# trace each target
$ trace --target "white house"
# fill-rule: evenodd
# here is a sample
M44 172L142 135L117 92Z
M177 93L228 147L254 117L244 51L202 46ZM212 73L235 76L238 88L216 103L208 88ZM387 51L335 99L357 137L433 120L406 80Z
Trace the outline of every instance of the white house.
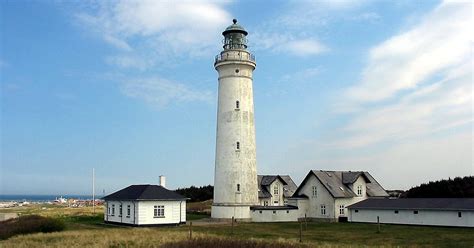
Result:
M348 216L347 206L366 199L374 197L388 197L388 195L381 185L367 172L361 171L333 171L311 170L296 191L292 198L290 198L288 204L298 207L300 216L298 218L308 218L318 220L325 220L329 221L342 220L347 220Z
M151 185L133 185L106 196L102 199L105 201L105 207L104 222L109 223L139 226L147 226L171 224L176 225L186 222L186 198L175 192L158 185Z
M358 222L377 223L377 219L382 223L399 224L422 225L447 226L468 227L474 227L474 198L400 198L398 199L368 199L349 206L349 221L354 222Z
M258 185L258 193L259 201L261 206L283 206L288 203L288 199L293 195L297 188L296 185L289 175L258 175L257 179Z

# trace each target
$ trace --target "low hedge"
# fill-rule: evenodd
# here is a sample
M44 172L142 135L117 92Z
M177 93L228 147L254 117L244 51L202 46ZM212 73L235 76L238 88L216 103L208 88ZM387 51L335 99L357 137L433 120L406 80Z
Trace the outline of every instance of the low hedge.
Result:
M22 216L18 218L8 220L0 222L0 240L7 239L15 235L42 232L44 233L61 231L65 229L65 225L63 221L57 219L35 215L29 215L25 216Z

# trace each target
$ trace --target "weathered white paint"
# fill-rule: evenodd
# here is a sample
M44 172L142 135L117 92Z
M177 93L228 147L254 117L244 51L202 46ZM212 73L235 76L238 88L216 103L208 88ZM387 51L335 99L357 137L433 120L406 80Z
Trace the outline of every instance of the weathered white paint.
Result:
M271 197L263 198L259 198L259 203L261 206L265 206L265 202L267 202L269 207L270 206L284 206L285 204L284 190L283 185L284 185L282 180L278 179L277 179L270 184L267 189L268 191L271 195ZM278 189L277 194L275 194L275 187L279 188Z
M300 214L298 209L293 209L289 210L252 210L251 213L251 217L253 222L293 222L298 221L299 216Z
M335 213L334 209L335 205L335 200L329 192L313 174L310 177L303 186L300 192L308 196L307 203L308 201L307 218L327 219L331 219L335 218ZM317 186L317 195L313 197L313 186ZM324 205L327 213L323 214L321 212L321 206Z
M242 49L232 49L221 52L220 59L216 62L215 67L219 74L216 148L214 190L214 200L212 208L212 218L229 219L233 217L237 219L250 219L250 206L258 204L257 170L256 165L256 150L252 76L256 65L249 52ZM235 103L239 102L238 109ZM240 147L236 148L239 141Z
M379 218L381 223L399 224L422 225L448 226L469 227L474 227L474 211L458 211L436 210L418 210L418 214L414 214L414 210L400 210L396 209L388 210L366 209L350 209L349 221L356 222L377 223L377 215ZM458 212L461 212L461 217L458 217ZM399 210L397 215L394 210Z
M147 225L170 224L177 224L186 222L186 201L107 201L105 205L104 220L108 222L114 222L132 225ZM164 217L154 217L154 206L164 206ZM130 206L130 215L127 215L127 207ZM120 205L122 205L122 213L120 216ZM113 215L112 206L115 206L115 211Z

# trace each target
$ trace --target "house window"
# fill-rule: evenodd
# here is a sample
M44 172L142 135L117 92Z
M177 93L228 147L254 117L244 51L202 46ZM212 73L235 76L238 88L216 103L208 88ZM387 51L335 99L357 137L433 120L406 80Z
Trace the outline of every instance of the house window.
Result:
M344 215L344 205L340 205L340 214L343 215Z
M317 186L312 186L312 196L313 198L317 198Z
M418 214L418 211L416 210L412 212L415 214Z
M326 215L326 206L324 205L322 205L320 206L321 210L321 215Z
M236 107L234 108L239 109L240 109L240 102L238 101L236 101Z
M237 184L237 192L240 192L240 184Z
M358 196L362 196L362 187L363 186L359 185L357 187L357 194Z
M236 142L236 150L240 150L240 142Z
M162 206L154 206L154 218L159 218L164 217L164 206L160 205Z
M116 215L115 214L115 206L116 205L112 204L112 216Z
M122 215L122 204L120 204L119 209L119 217L123 216Z
M268 206L268 201L264 201L264 206Z
M279 185L278 182L275 186L274 184L274 195L278 195L279 193Z
M397 214L400 212L397 210L395 210L394 213Z
M462 217L462 213L460 212L458 212L458 217L461 218Z
M356 213L358 213L360 211L356 209L355 212Z
M127 205L127 215L129 218L131 211L130 205Z
M279 203L279 201L274 201L274 205L278 205Z
M106 209L108 210L107 213L109 216L111 211L111 210L110 206Z

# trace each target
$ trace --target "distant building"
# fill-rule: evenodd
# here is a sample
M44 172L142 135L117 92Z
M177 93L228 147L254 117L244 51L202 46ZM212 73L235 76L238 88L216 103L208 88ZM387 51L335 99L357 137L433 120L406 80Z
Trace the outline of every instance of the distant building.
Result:
M137 226L147 226L173 224L176 225L186 222L186 198L178 193L167 189L163 186L149 185L133 185L106 196L102 199L105 201L105 208L104 221L107 223L121 224Z
M296 185L289 175L258 175L257 179L258 185L258 193L259 201L261 206L283 206L288 203L288 198L290 198L297 189Z
M309 172L288 203L299 208L300 218L306 217L311 219L332 221L341 220L347 220L348 216L347 206L369 198L378 197L389 197L384 189L368 172L360 171L331 171L313 170Z
M470 227L474 227L474 198L400 198L398 199L368 199L349 206L349 221L354 222L358 222L377 223L377 218L382 223L398 224L421 225L447 226Z

